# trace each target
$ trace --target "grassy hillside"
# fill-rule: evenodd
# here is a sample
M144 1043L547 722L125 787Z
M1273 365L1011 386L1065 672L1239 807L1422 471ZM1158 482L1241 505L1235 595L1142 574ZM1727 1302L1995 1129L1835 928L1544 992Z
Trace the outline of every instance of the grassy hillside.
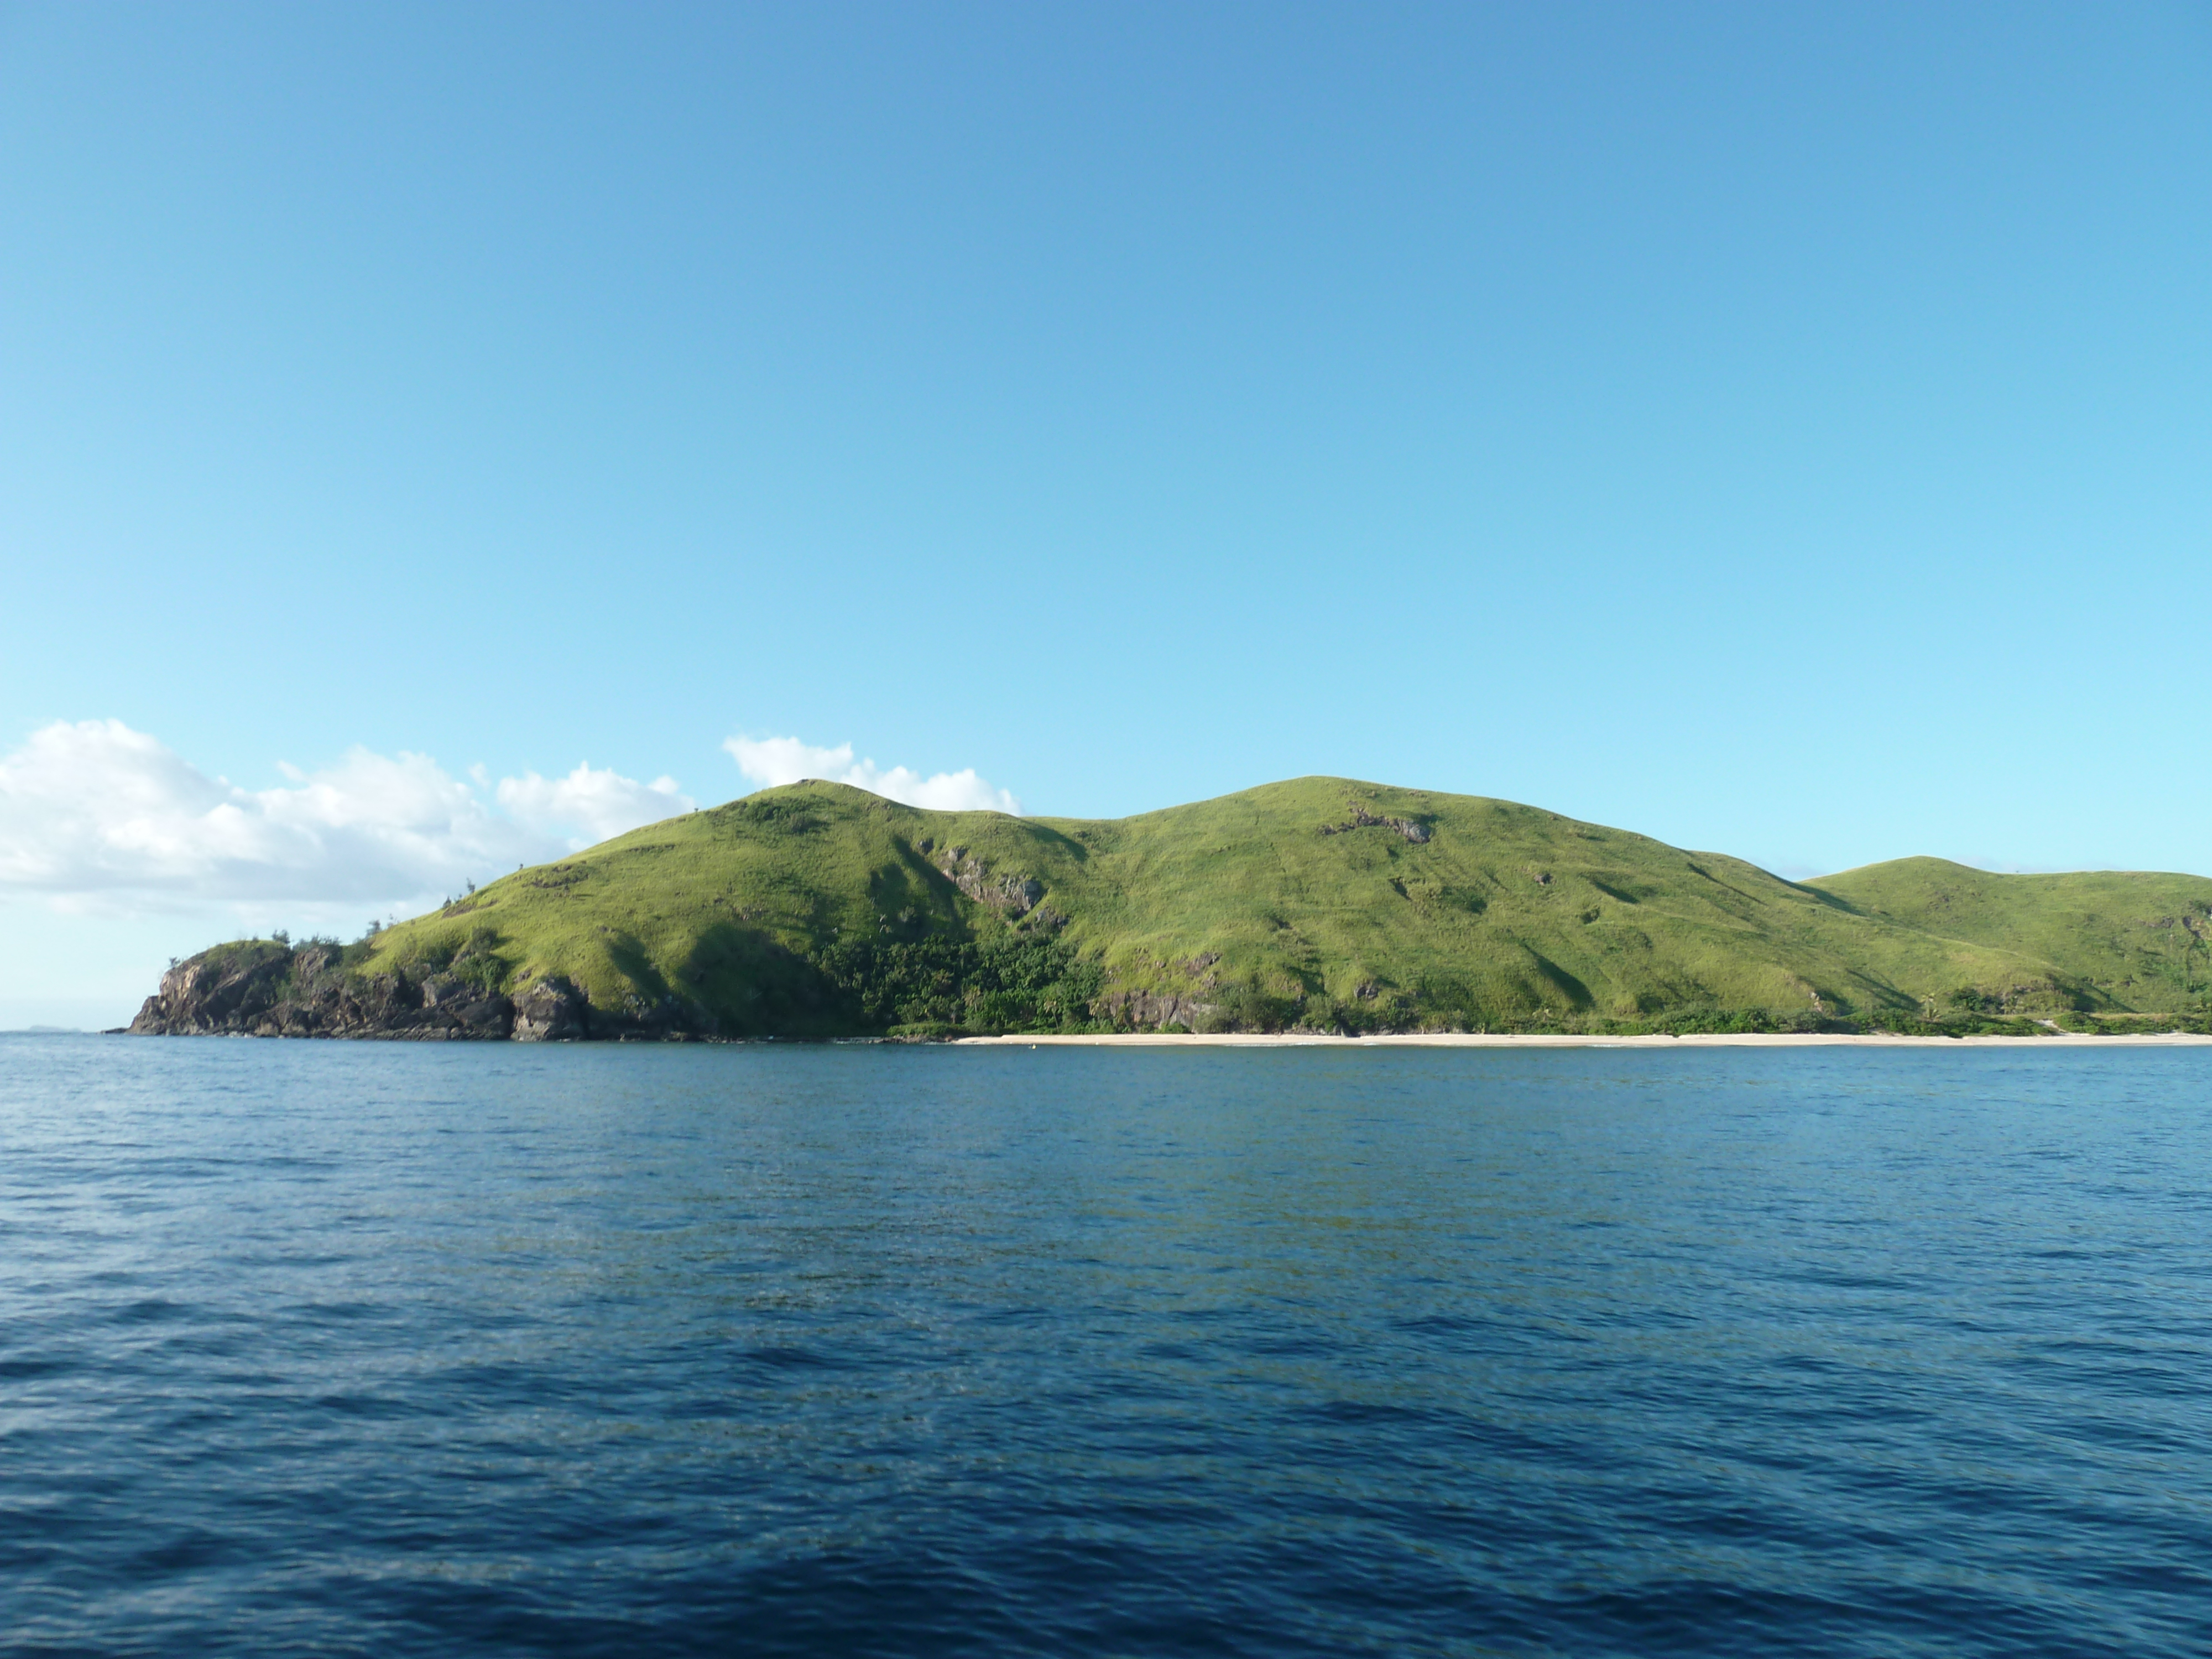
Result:
M1867 1018L1938 1006L2037 1014L2077 1008L2199 1008L2203 969L2157 977L2148 964L2174 934L2137 927L2138 915L2204 916L2212 882L2168 877L2019 878L1960 871L1936 884L1893 865L1801 887L1742 863L1504 802L1310 777L1119 821L1079 821L920 811L832 783L793 785L646 828L560 862L505 877L458 903L378 935L355 972L446 973L513 991L557 975L584 988L594 1006L737 1035L1144 1025L1514 1028L1647 1024L1745 1015ZM2039 884L2087 882L2078 897Z
M2039 875L1993 874L1932 858L1911 858L1866 867L1820 879L1817 889L1863 915L1929 934L2050 961L2089 990L2097 1006L2148 1012L2204 1008L2212 986L2212 879L2174 873L2090 872Z

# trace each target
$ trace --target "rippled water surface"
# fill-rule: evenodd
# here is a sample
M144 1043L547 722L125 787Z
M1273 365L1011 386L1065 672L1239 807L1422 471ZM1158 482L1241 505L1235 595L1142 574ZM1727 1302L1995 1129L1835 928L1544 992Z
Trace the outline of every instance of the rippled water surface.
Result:
M421 1654L2202 1654L2212 1627L2212 1051L1274 1051L484 1047L0 1037L0 1652Z

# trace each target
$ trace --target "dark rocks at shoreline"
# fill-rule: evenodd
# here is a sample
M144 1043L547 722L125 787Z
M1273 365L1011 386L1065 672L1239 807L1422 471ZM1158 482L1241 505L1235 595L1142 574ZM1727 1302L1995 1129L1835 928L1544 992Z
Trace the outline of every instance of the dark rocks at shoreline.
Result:
M373 972L347 965L348 950L320 940L300 945L258 939L216 946L172 967L126 1029L127 1034L417 1041L672 1042L720 1040L731 1035L706 1007L678 996L629 994L611 1006L594 1003L586 991L565 975L550 975L500 989L465 957L444 969L409 963ZM1237 1028L1219 996L1217 953L1205 953L1179 963L1197 982L1182 991L1128 988L1085 997L1083 1012L1111 1030L1206 1030ZM1065 919L1036 907L1030 920L1047 933ZM816 1029L810 1036L866 1036L864 1025L847 1031ZM1023 899L1022 884L1009 880L1007 889Z
M550 976L526 988L514 1002L511 1036L516 1041L560 1041L586 1037L589 1031L589 1000L564 976Z
M396 972L362 976L343 973L337 948L316 945L295 949L269 941L215 949L179 963L165 973L157 994L148 999L127 1030L136 1035L232 1035L273 1036L369 1036L422 1040L499 1039L510 1036L514 1005L505 994L448 975L433 974L416 981Z
M1218 1006L1183 994L1124 989L1107 993L1093 1005L1097 1012L1119 1030L1162 1030L1172 1026L1192 1031L1210 1029L1221 1012Z
M521 988L514 996L454 974L347 974L337 946L258 941L212 949L171 968L126 1030L132 1035L358 1038L395 1040L554 1041L635 1038L679 1040L704 1035L679 1007L641 1005L614 1011L595 1008L585 993L563 976L551 975Z

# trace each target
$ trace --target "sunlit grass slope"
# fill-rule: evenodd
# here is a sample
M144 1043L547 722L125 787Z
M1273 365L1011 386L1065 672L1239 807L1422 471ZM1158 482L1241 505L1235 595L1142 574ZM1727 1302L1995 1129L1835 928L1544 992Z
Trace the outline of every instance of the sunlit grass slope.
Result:
M1153 1022L1170 1003L1227 1024L1498 1027L1647 1020L1708 1012L1860 1017L1942 1002L2023 1013L2086 1006L2196 1007L2185 979L2150 975L2130 917L2203 913L2212 884L2187 878L1996 878L1960 870L1940 899L1893 865L1801 887L1743 863L1505 802L1310 777L1119 821L1083 821L920 811L834 783L794 785L655 824L559 862L506 876L460 902L380 934L362 966L476 971L510 988L564 975L604 1008L678 1007L727 1033L812 1035L921 1020L964 1025L959 984L861 1016L836 988L902 949L950 940L1048 942L1104 994L1060 1006L1044 1023ZM2078 902L2037 884L2083 882Z
M2045 960L2094 992L2098 1006L2148 1012L2202 1009L2212 985L2212 878L2146 872L1999 875L1931 858L1910 858L1821 878L1816 887L1866 915L1928 934Z

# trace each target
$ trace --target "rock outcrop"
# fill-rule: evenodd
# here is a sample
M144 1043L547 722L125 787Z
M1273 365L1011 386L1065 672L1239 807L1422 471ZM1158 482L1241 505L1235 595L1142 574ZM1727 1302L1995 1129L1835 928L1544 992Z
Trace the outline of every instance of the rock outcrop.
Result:
M234 1035L283 1036L374 1036L429 1040L506 1038L514 1020L511 999L472 979L438 972L414 980L396 972L362 977L344 973L337 947L314 944L295 949L277 942L256 941L214 948L171 968L127 1030L139 1035Z
M1036 906L1045 894L1043 884L1027 875L1004 874L994 877L988 865L963 847L948 847L937 850L936 866L969 899L1012 916L1022 916Z
M1175 1027L1191 1031L1214 1030L1221 1008L1186 994L1128 989L1108 991L1092 1004L1092 1013L1120 1030L1162 1030Z
M1374 815L1360 804L1353 803L1350 822L1322 825L1321 834L1333 836L1364 827L1378 826L1392 829L1408 842L1416 844L1425 844L1432 839L1432 833L1428 825L1418 820L1401 817Z
M620 1007L599 1008L568 978L554 975L517 987L512 995L492 986L492 975L463 959L452 965L465 971L348 973L338 946L316 943L295 948L272 940L221 945L172 967L127 1030L133 1034L453 1040L561 1041L586 1039L684 1040L713 1034L712 1018L673 1000L628 999Z
M577 1039L589 1036L590 1010L587 998L563 976L545 977L526 988L514 1000L511 1036L517 1041L552 1041Z

